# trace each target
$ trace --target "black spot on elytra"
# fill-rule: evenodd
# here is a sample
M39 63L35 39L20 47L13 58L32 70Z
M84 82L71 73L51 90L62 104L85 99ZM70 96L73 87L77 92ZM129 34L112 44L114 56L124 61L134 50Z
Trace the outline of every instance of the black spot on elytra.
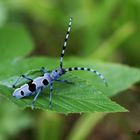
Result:
M34 83L30 82L28 84L29 87L27 88L32 92L34 92L36 89L36 85Z
M47 79L45 79L41 82L45 85L48 85L49 83Z
M22 91L21 90L21 95L24 96L24 92Z

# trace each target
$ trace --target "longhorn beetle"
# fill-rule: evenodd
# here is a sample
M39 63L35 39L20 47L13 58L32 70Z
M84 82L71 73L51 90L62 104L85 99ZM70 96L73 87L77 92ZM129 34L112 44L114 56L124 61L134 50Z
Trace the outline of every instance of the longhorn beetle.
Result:
M67 45L67 41L70 33L72 21L72 20L71 16L70 19L67 31L64 42L61 54L60 61L60 66L55 70L50 71L52 72L48 72L43 66L40 70L41 73L42 71L44 75L36 78L34 79L31 78L26 75L22 75L17 79L13 85L13 88L16 88L17 83L22 79L20 78L24 78L29 81L27 84L25 84L18 88L13 92L13 96L17 98L18 99L22 98L26 96L30 96L35 94L35 96L32 102L31 107L33 109L34 109L34 105L39 95L42 90L43 89L49 86L50 88L49 104L49 108L52 109L52 96L53 86L53 82L56 81L64 83L73 83L66 80L60 80L59 78L66 73L72 71L80 70L85 71L89 71L94 73L101 79L102 79L106 86L107 84L107 83L103 75L97 71L90 68L79 67L75 67L63 68L63 59L65 51Z

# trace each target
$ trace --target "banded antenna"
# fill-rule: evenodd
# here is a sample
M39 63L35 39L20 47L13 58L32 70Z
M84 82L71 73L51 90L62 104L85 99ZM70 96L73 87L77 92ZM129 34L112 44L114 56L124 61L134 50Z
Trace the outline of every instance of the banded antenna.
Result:
M70 19L67 32L65 38L62 50L60 60L60 68L62 68L63 64L63 59L65 51L65 49L67 45L67 41L70 33L72 21L72 17L70 17Z
M102 81L103 79L103 81L107 87L108 85L108 84L103 75L97 71L90 68L78 67L72 67L64 69L65 72L73 71L78 70L89 71L95 73Z

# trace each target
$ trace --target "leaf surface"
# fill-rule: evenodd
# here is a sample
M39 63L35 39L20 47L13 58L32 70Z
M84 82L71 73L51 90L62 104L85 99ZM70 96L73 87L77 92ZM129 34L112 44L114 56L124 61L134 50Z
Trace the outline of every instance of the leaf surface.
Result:
M119 92L128 88L140 80L140 70L126 66L116 64L93 61L90 59L86 59L74 58L72 57L68 59L64 59L64 68L77 66L84 67L89 67L94 69L102 73L108 81L109 87L105 87L104 83L93 73L79 71L68 73L61 77L61 79L65 79L70 81L75 84L54 83L53 98L53 107L52 111L64 113L70 113L93 112L122 112L127 110L122 107L109 99L107 96L112 96ZM17 32L14 28L10 29L6 28L7 29L1 29L2 33L1 34L1 38L3 33L10 40L7 44L6 39L2 40L2 46L11 46L7 49L3 48L5 47L0 47L0 52L5 51L0 57L3 61L0 64L0 94L16 104L18 106L22 108L29 107L34 97L28 97L18 100L13 97L12 96L13 89L9 88L12 85L19 75L27 73L33 78L39 75L38 71L42 65L48 70L56 69L59 65L59 57L58 59L39 57L32 57L21 59L17 58L22 57L29 53L32 49L32 43L30 39L26 34L23 29L20 28ZM49 87L42 91L35 105L36 108L45 109L49 109L48 104L49 106ZM23 84L28 81L24 80L18 84ZM13 37L12 35L18 32L18 36ZM8 31L12 31L7 36L6 32L10 32Z

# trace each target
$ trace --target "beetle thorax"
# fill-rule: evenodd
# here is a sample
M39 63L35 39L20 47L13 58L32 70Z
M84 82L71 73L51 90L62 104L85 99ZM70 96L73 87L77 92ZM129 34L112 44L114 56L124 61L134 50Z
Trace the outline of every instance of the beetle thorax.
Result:
M53 79L58 79L63 73L63 69L61 68L56 69L58 70L53 70L50 75L52 78Z

